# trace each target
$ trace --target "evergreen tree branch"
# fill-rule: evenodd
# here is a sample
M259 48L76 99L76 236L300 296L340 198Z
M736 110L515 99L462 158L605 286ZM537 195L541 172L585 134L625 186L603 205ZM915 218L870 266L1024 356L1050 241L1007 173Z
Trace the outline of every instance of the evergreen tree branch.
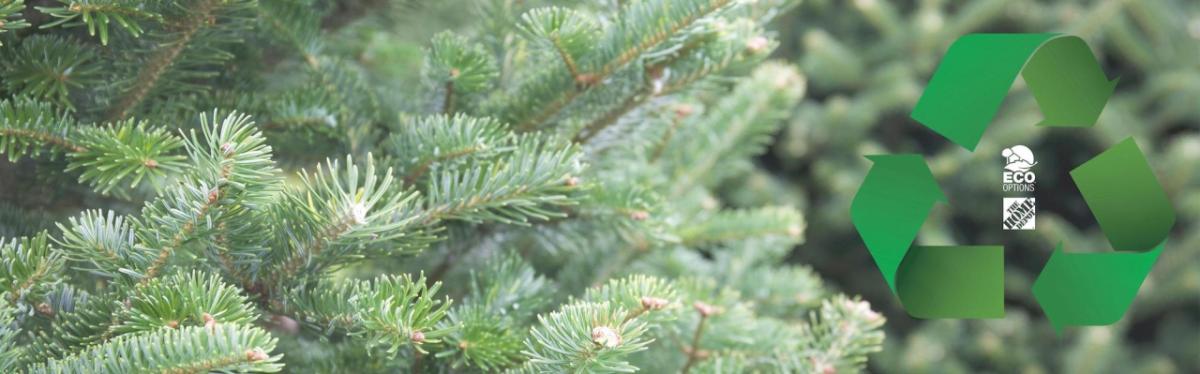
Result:
M268 260L272 271L267 277L267 285L275 287L283 286L285 281L300 283L305 278L304 274L316 274L325 269L354 261L368 254L385 253L391 255L411 253L421 250L434 240L430 227L423 222L424 212L418 208L418 194L411 190L398 186L390 168L381 172L376 169L374 158L368 155L366 163L356 164L348 156L343 167L332 159L314 173L301 175L302 185L284 190L281 202L273 207L272 216L287 219L285 226L277 231Z
M18 336L21 331L16 326L15 319L16 309L4 304L0 304L0 372L15 372L19 369L19 365L24 355L24 349L19 345ZM10 295L4 293L0 293L0 299L10 299Z
M173 252L195 233L197 227L201 222L218 203L220 199L220 188L209 193L207 198L197 207L193 209L194 213L186 220L182 224L163 245L157 246L157 254L152 262L142 271L140 280L138 282L139 287L147 284L156 277L169 260Z
M416 279L406 274L398 276L382 276L370 281L358 281L331 283L325 281L310 288L300 288L288 295L287 308L281 312L297 314L300 319L322 331L329 332L340 330L353 337L363 339L369 347L382 347L390 355L395 356L402 347L409 347L415 352L425 353L423 345L439 343L444 336L454 330L453 326L438 325L448 312L451 304L449 298L440 300L434 297L441 285L437 282L428 285L423 275Z
M568 180L579 171L578 150L573 146L562 147L531 137L524 137L514 141L513 149L509 154L490 163L481 162L461 170L447 170L434 177L428 189L426 222L431 223L445 219L458 219L471 222L494 221L504 223L525 224L530 218L543 220L562 215L548 207L571 205L575 203L566 193L573 189Z
M126 120L106 125L79 128L74 135L83 149L70 154L71 162L67 167L67 171L81 171L79 181L88 183L98 192L105 195L112 192L119 187L136 187L148 178L155 187L159 187L159 180L169 175L179 175L185 168L184 157L175 153L184 144L181 140L164 129L152 127L145 121Z
M408 121L389 138L387 145L392 156L396 159L396 168L404 173L404 186L413 186L433 168L453 168L455 164L465 159L476 158L486 159L509 148L512 135L504 131L501 124L490 118L476 118L463 115L438 115Z
M185 143L191 160L197 164L187 182L169 191L162 197L147 206L143 211L144 222L139 224L138 231L141 244L158 252L140 275L139 286L156 277L175 251L187 241L212 234L211 221L231 212L231 208L241 204L253 205L262 204L273 197L277 187L278 173L271 158L271 150L248 116L232 112L218 122L219 112L213 111L210 119L208 114L201 114L202 136L193 131ZM172 233L169 239L163 241L158 233L163 231Z
M77 354L30 367L30 373L88 372L101 373L155 372L160 373L204 373L213 371L274 372L281 370L280 355L270 355L277 340L259 328L233 324L219 324L212 327L194 326L177 329L162 329L147 333L119 337L110 342L92 347Z
M713 110L705 116L702 122L690 124L698 130L686 138L675 137L669 158L662 159L669 164L668 171L676 178L669 195L678 196L688 189L694 187L704 175L713 180L723 177L723 173L711 173L722 160L735 159L761 152L766 141L779 125L779 120L803 93L803 78L792 68L771 63L758 68L750 78L737 86L732 93L718 102Z
M219 6L221 0L199 0L186 9L187 18L182 20L175 20L171 22L180 22L180 27L174 39L152 55L141 70L134 81L134 85L125 91L114 106L109 109L108 116L110 120L124 119L142 102L156 85L160 79L181 54L201 28L208 26L213 13Z
M65 112L54 109L49 103L22 96L10 99L0 100L0 152L7 153L11 162L27 155L36 156L42 151L37 146L48 145L66 152L81 152L86 149L68 138L68 134L76 124Z
M764 237L781 237L792 243L800 242L806 224L800 212L792 208L778 207L769 207L752 210L725 210L684 225L677 232L681 243L688 246L697 246L716 243L735 242Z
M422 77L433 92L442 91L440 102L438 107L443 114L454 114L461 97L466 98L471 95L480 93L491 87L498 74L494 58L479 44L470 42L465 38L446 31L435 35L427 52L427 56L422 67Z
M151 128L146 122L130 120L98 126L87 126L76 123L67 113L54 109L49 103L24 97L19 97L9 100L0 100L0 151L7 154L11 162L26 155L36 156L43 150L38 146L50 146L66 154L70 160L66 171L82 170L79 181L87 183L100 193L107 194L126 182L130 188L139 186L142 181L149 179L154 182L167 175L179 173L184 167L183 158L174 153L182 144L179 139L160 128Z
M39 11L58 19L39 26L44 29L52 27L65 26L86 25L90 36L94 36L98 33L102 44L107 46L109 39L109 27L111 23L117 24L132 36L137 37L145 31L138 22L147 20L157 23L162 23L161 15L145 10L140 1L116 0L84 0L67 2L59 0L59 2L68 6L52 7L36 7Z
M41 132L33 130L5 128L0 130L0 136L16 138L22 138L43 143L52 145L63 149L70 152L84 152L86 149L68 140L64 137L45 132Z
M30 25L26 20L22 18L22 12L25 8L24 0L0 0L0 34L13 30L17 30L29 27ZM4 46L1 42L0 46Z
M640 34L635 33L644 29L645 25L615 25L608 32L608 39L620 45L610 52L603 48L595 54L610 58L593 70L575 76L573 81L580 86L560 87L557 97L540 103L535 107L542 108L528 117L515 120L518 131L531 131L553 117L582 95L586 93L599 82L606 80L613 74L634 61L643 54L665 42L700 19L718 12L735 2L731 0L704 0L684 4L662 3L651 1L631 5L624 10L625 16L618 18L623 22L636 22L640 20L650 20L656 24L653 29ZM625 35L631 30L635 30L633 35ZM667 21L658 21L664 17ZM530 105L523 102L518 105ZM544 84L538 82L528 84Z
M527 340L524 354L529 358L525 368L538 372L588 372L592 371L629 372L637 369L624 360L631 354L645 349L651 340L643 336L649 327L646 323L637 320L621 323L628 310L606 303L575 302L564 306L557 311L538 317L538 324L533 327Z
M138 256L130 253L136 250L134 233L124 217L112 211L87 210L78 217L71 217L66 224L59 223L58 228L62 235L54 241L62 249L67 260L79 263L88 263L88 267L79 267L79 269L89 273L115 279L120 273L121 267L125 265L128 258Z
M75 106L71 101L73 94L77 95L79 89L98 83L101 64L93 48L73 40L52 35L35 35L21 40L21 44L9 50L0 52L0 69L4 74L3 86L10 92L32 98L51 100L60 106L75 110Z
M47 289L52 283L56 281L63 268L64 262L60 254L50 247L47 234L43 232L32 237L15 238L7 241L0 237L0 271L0 294L5 294L8 305L17 306L19 302L29 299L30 294Z

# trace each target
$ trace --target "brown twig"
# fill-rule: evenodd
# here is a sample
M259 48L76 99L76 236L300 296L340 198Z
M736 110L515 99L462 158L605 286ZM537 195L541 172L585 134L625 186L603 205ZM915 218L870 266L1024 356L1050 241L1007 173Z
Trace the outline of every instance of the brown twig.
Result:
M681 371L682 374L687 374L693 366L702 357L700 346L699 346L701 337L706 326L707 318L714 313L714 308L706 304L697 301L694 306L700 317L699 321L693 335L690 347L684 348L687 355L687 360Z
M455 101L454 94L454 85L453 81L447 81L444 86L444 90L445 92L442 105L443 113L448 114L453 114Z
M29 130L11 129L0 129L0 135L7 137L11 136L29 138L37 140L41 142L65 149L70 152L77 153L85 152L87 149L72 142L63 137L53 135L48 133Z

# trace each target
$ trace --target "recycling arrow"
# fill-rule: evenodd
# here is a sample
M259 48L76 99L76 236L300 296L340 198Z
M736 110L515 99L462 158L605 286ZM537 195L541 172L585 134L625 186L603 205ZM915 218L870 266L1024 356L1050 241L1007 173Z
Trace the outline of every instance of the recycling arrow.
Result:
M959 145L973 151L1020 72L1046 118L1039 125L1057 127L1090 127L1096 122L1118 80L1108 80L1085 42L1079 37L1048 33L1044 34L972 34L964 36L951 45L912 112L911 117Z
M1075 169L1070 174L1116 253L1068 253L1061 242L1033 285L1033 294L1056 329L1071 325L1104 325L1114 323L1123 316L1162 250L1176 217L1167 196L1158 182L1144 156L1133 139L1129 138Z
M936 202L947 201L920 154L869 155L874 164L851 204L851 218L892 291L897 294L909 315L920 318L1003 318L1003 246L912 246L917 234Z
M1033 285L1033 295L1058 331L1067 326L1111 324L1123 316L1163 248L1176 217L1170 202L1134 139L1129 137L1069 173L1115 251L1111 253L1069 253L1060 242ZM1004 278L1003 246L923 246L914 244L921 227L936 203L947 201L921 155L899 154L868 156L874 163L851 204L851 219L888 284L912 316L920 318L998 318L1003 316ZM1038 125L1057 127L1090 127L1097 120L1117 81L1107 79L1082 38L1053 34L971 34L959 39L951 46L912 113L913 118L957 144L973 151L1016 77L1020 72L1046 118Z

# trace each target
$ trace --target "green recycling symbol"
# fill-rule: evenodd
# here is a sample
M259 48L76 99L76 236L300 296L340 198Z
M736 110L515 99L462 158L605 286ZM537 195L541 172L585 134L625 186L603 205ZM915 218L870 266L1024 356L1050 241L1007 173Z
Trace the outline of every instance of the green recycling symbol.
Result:
M1069 172L1114 251L1107 253L1070 253L1060 241L1032 288L1035 298L1057 331L1067 326L1108 325L1122 318L1164 247L1176 216L1171 204L1135 140L1129 137ZM851 205L851 219L884 277L909 314L918 318L1002 318L1004 314L1004 249L1002 245L924 246L913 242L936 202L948 202L920 154L887 154L867 157L874 162ZM1097 120L1117 82L1108 80L1085 42L1077 37L1058 34L970 34L959 39L949 48L911 114L913 119L972 152L1020 72L1045 118L1038 126L1057 127L1091 127Z

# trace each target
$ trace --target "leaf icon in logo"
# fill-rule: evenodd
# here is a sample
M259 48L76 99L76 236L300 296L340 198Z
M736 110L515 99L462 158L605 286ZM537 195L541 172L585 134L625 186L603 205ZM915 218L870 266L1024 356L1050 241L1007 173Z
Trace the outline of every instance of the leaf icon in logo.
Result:
M1006 159L1006 164L1005 169L1009 171L1018 172L1027 172L1038 163L1034 159L1032 151L1027 147L1023 145L1017 145L1012 147L1003 149L1001 153Z

